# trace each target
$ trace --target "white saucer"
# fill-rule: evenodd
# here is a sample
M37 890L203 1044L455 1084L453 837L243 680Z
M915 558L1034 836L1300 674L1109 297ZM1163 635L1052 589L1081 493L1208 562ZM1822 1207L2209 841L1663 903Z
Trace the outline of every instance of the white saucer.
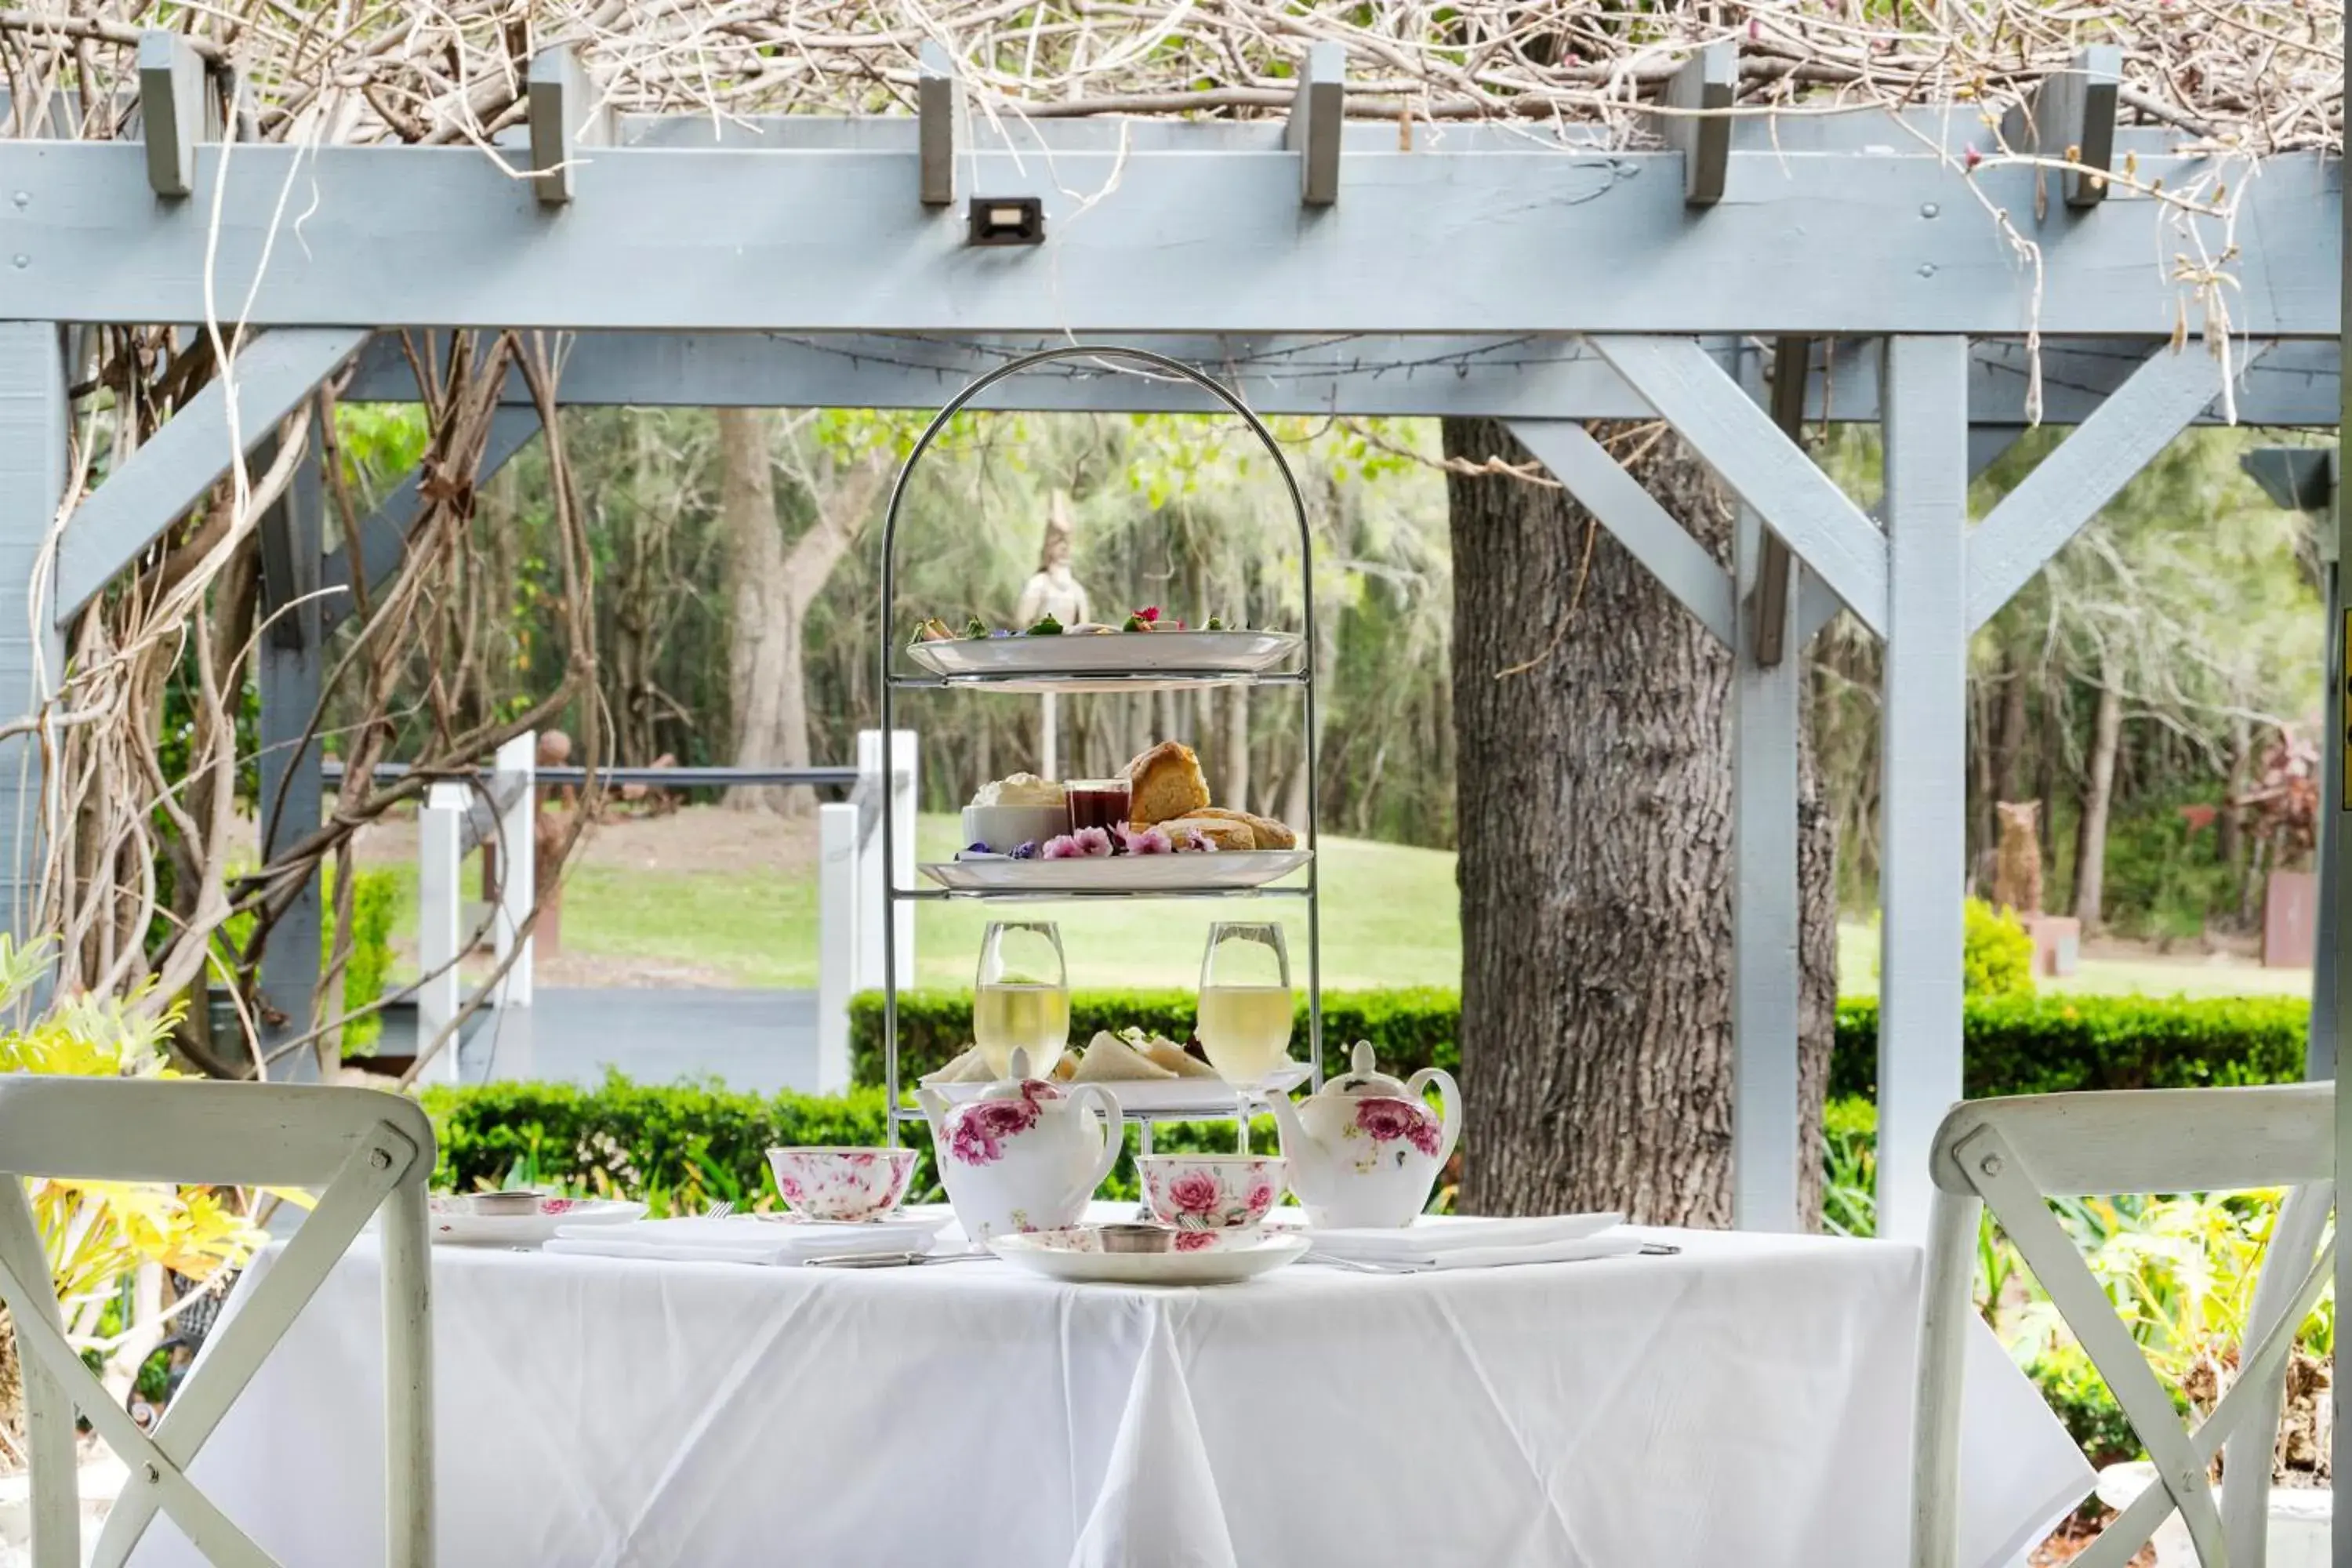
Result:
M606 1225L635 1220L646 1213L646 1205L640 1202L601 1199L543 1198L538 1215L485 1215L471 1214L463 1196L435 1196L430 1199L429 1237L433 1244L465 1247L536 1247L552 1237L561 1226Z
M1011 1235L991 1238L990 1248L1007 1261L1063 1281L1137 1285L1198 1286L1235 1283L1294 1263L1306 1255L1310 1244L1305 1237L1255 1228L1247 1231L1184 1233L1179 1239L1206 1238L1207 1245L1161 1253L1109 1253L1100 1250L1097 1234L1086 1226Z

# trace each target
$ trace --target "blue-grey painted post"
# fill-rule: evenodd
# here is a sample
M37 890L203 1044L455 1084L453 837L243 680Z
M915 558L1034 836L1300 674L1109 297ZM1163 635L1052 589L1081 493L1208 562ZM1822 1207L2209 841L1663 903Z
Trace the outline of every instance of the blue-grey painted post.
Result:
M2352 267L2344 263L2352 253L2352 204L2343 203L2339 195L2340 243L2338 253L2339 333L2337 350L2339 411L2336 470L2339 479L2352 466L2352 334L2342 331L2342 324L2352 320ZM2352 706L2343 701L2352 672L2352 651L2339 605L2330 627L2329 687L2336 704L2336 723L2326 742L2341 764L2352 761L2352 736L2345 729ZM2352 922L2336 910L2330 943L2333 964L2331 1008L2336 1041L2352 1038L2352 963L2341 945L2352 937ZM2337 815L2326 855L2334 881L2326 897L2342 899L2352 887L2347 858L2352 852L2352 825ZM2331 1468L2347 1458L2344 1433L2352 1422L2352 1385L2340 1376L2334 1381ZM2340 1183L2352 1168L2352 1100L2339 1094L2336 1100L2336 1164ZM2352 1564L2352 1509L2333 1510L2332 1556L2337 1565ZM2338 1247L2335 1268L2336 1300L2352 1300L2352 1248ZM2336 795L2321 802L2322 814L2332 815L2352 808L2352 768L2339 775ZM2346 509L2338 500L2332 519L2338 571L2346 556ZM2352 0L2347 0L2347 16L2352 16ZM2352 81L2352 65L2347 65L2347 81Z
M1793 1231L1800 1228L1799 1196L1801 1171L1800 1078L1801 911L1797 808L1801 658L1796 613L1801 595L1790 590L1778 600L1782 657L1769 668L1757 659L1757 619L1766 607L1755 586L1766 536L1754 512L1742 507L1737 521L1734 660L1733 1138L1734 1224L1743 1230Z
M1886 343L1882 384L1889 573L1882 703L1881 892L1883 931L1878 1082L1877 1228L1881 1237L1924 1241L1930 1203L1929 1153L1939 1120L1962 1093L1963 929L1968 629L1965 561L1968 473L1967 341L1958 336L1896 337Z
M263 527L265 538L263 608L269 620L258 637L260 852L265 863L311 832L320 823L323 791L319 742L300 743L319 706L324 663L318 585L322 554L324 495L316 431L308 455ZM321 966L320 880L314 875L269 933L259 975L264 1058L314 1027L315 996ZM305 1048L270 1061L268 1076L278 1081L314 1080L320 1077L318 1051ZM283 541L283 548L268 548L272 536Z
M37 321L0 321L0 720L14 721L33 711L39 702L36 664L45 664L51 684L61 673L62 644L45 608L37 632L33 617L37 559L60 504L67 481L68 416L68 383L59 331L55 323ZM37 900L41 860L42 751L36 735L20 735L0 742L0 926L21 939L40 934L28 929Z

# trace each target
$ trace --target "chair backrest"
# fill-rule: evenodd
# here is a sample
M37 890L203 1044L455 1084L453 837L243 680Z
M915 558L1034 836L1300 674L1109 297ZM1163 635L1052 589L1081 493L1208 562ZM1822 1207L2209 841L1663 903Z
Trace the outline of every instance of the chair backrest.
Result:
M275 1568L274 1561L187 1479L185 1468L362 1227L381 1205L386 1352L387 1560L395 1568L431 1568L433 1517L427 1184L436 1159L430 1123L415 1103L400 1096L357 1089L172 1080L8 1076L0 1079L0 1291L11 1314L25 1380L35 1568L74 1568L81 1563L74 1430L77 1407L130 1471L90 1559L101 1568L123 1563L160 1509L212 1563ZM316 1203L268 1270L219 1328L151 1436L104 1391L68 1343L23 1177L320 1188Z
M2074 1561L2075 1568L2123 1568L2177 1508L2205 1568L2225 1568L2228 1550L2206 1468L2231 1430L2264 1404L2261 1390L2280 1374L2298 1328L2330 1275L2332 1241L2253 1343L2241 1349L2239 1377L2202 1425L2186 1430L2135 1340L2046 1202L2048 1196L2221 1191L2284 1185L2324 1206L2332 1199L2334 1086L2323 1083L2234 1089L2095 1092L1998 1099L1961 1104L1944 1119L1930 1156L1936 1193L1928 1250L1918 1399L1913 1534L1915 1568L1956 1568L1961 1369L1972 1295L1979 1205L1988 1206L2100 1373L2152 1461L2158 1479ZM2269 1467L2231 1485L2232 1508L2268 1494Z

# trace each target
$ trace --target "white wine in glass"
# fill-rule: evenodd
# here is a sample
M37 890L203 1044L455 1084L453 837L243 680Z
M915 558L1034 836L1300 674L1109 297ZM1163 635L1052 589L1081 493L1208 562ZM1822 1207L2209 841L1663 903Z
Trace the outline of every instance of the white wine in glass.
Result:
M1069 1028L1069 1003L1064 956L1057 928L1051 922L1001 921L987 927L977 975L973 1012L974 1040L992 1071L1001 1077L1007 1073L1012 1051L1025 1050L1033 1076L1046 1077L1066 1046Z
M1293 1005L1284 936L1279 925L1221 922L1211 927L1201 978L1195 1028L1209 1063L1228 1083L1255 1084L1286 1063L1293 1022Z

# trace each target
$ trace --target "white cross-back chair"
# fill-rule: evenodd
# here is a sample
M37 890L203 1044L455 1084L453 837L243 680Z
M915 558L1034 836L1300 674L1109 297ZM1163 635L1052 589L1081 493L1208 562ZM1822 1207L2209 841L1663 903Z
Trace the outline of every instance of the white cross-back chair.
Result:
M130 1477L100 1532L92 1561L97 1568L121 1568L160 1509L211 1563L239 1568L276 1568L275 1562L191 1482L184 1470L369 1217L381 1207L385 1347L387 1562L394 1568L430 1568L434 1510L426 1184L436 1161L431 1124L413 1100L354 1088L10 1076L0 1081L0 1289L13 1320L26 1387L35 1568L74 1568L80 1563L74 1410L78 1409L123 1461ZM319 1198L268 1272L218 1329L151 1437L105 1392L69 1346L23 1180L26 1176L190 1184L297 1187L317 1190Z
M2123 1568L2177 1508L2205 1568L2223 1568L2230 1561L2207 1468L2223 1440L2252 1414L2271 1408L2265 1394L2280 1376L2295 1334L2331 1273L2332 1240L2274 1315L2259 1313L2236 1380L2202 1425L2185 1430L2160 1383L2078 1249L2050 1211L2046 1197L2294 1188L2295 1205L2332 1203L2334 1113L2332 1084L2228 1089L2070 1093L1981 1100L1957 1107L1941 1124L1931 1156L1936 1192L1927 1268L1914 1505L1914 1568L1955 1568L1958 1522L1966 1501L1958 1493L1961 1379L1981 1205L1989 1208L2101 1373L2149 1457L2158 1478L2074 1562L2074 1568ZM2232 1520L2267 1506L2270 1444L2246 1444L2260 1458L2224 1488Z

